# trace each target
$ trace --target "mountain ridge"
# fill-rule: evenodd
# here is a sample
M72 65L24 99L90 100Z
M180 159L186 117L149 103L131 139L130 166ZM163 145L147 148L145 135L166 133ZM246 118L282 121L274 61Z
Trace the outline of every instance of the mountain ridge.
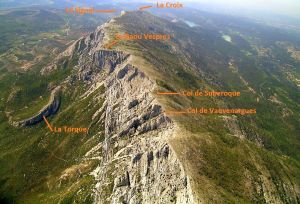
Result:
M168 134L163 131L171 121L164 115L159 104L152 95L155 85L147 76L136 67L131 65L131 57L123 52L103 49L104 42L103 41L106 37L104 33L105 28L110 26L109 23L97 28L95 33L90 34L85 38L81 38L68 48L66 54L62 54L61 58L71 60L75 55L79 55L78 62L78 70L76 70L76 79L84 81L91 85L104 82L106 89L104 106L107 107L105 115L100 116L100 118L105 118L105 138L103 146L103 164L99 165L93 173L97 181L96 188L96 202L104 202L108 195L103 192L105 188L102 183L109 183L114 186L111 197L112 202L118 202L121 198L126 202L154 202L157 198L164 202L168 202L172 200L179 202L191 202L192 197L188 191L188 179L185 175L183 169L174 152L168 144L163 138ZM103 177L110 167L112 161L117 160L125 149L130 150L132 159L128 159L113 166L114 170L112 173L117 176L115 180L111 180ZM154 185L154 178L161 181L157 187L152 190L146 190L150 185ZM99 86L90 86L87 97L97 90ZM49 74L56 69L48 70L48 67L56 68L59 67L50 65L46 68L47 72L43 70L40 72ZM158 130L160 137L147 138ZM140 191L142 195L138 196L134 191ZM122 137L126 137L128 141L122 141ZM174 177L171 185L170 181L171 177ZM157 191L157 190L165 187L165 190ZM170 178L167 180L163 179L166 176ZM99 167L102 171L96 171ZM59 56L57 62L61 60ZM140 144L140 140L145 142ZM129 113L133 111L137 113Z
M59 202L138 203L208 203L212 202L245 203L260 202L291 203L299 201L299 181L296 176L299 169L293 159L268 150L264 140L265 132L257 132L254 127L258 123L254 117L222 116L168 115L167 110L180 110L200 104L204 106L231 107L238 105L259 105L253 95L263 100L255 86L251 91L254 82L247 75L243 75L235 61L227 58L229 54L236 53L239 58L244 57L243 53L235 49L234 45L224 42L219 34L204 29L192 30L182 24L178 25L143 12L129 12L111 20L88 35L77 40L51 63L40 71L41 76L51 76L64 71L63 79L52 86L62 86L61 108L55 115L48 118L53 123L59 125L69 124L89 127L89 133L80 138L64 134L56 142L51 133L47 132L45 124L41 123L23 131L36 131L45 137L34 137L33 148L22 160L24 166L31 167L31 158L36 158L40 168L44 165L43 160L56 162L57 166L55 170L47 170L40 172L42 180L34 181L25 170L19 174L32 181L26 186L33 186L31 192L24 196L28 204L36 199L42 202L55 203ZM198 89L221 90L225 88L229 90L240 88L248 101L237 102L233 100L210 98L184 98L180 96L158 96L156 91L174 91ZM176 37L172 40L159 42L139 41L120 41L109 50L104 47L114 39L115 34L120 32L137 33L171 33ZM227 50L222 47L217 49L215 44L224 45ZM227 63L229 70L220 68ZM52 196L53 200L49 200L45 191ZM232 82L222 81L224 76ZM240 86L237 80L246 82ZM73 151L74 143L79 150ZM225 49L228 55L222 55Z

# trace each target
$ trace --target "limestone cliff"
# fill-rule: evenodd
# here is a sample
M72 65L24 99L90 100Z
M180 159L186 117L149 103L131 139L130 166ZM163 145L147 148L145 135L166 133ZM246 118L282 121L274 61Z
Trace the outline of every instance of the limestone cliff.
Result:
M93 173L97 181L96 189L96 201L100 203L107 201L111 201L111 203L193 203L188 178L181 164L172 148L168 142L168 137L172 137L174 126L173 122L163 113L163 109L152 94L155 84L143 73L139 69L128 64L124 63L117 68L105 81L106 87L106 97L105 128L104 160ZM106 185L113 185L111 194L110 195L104 190Z
M25 119L21 121L11 121L11 122L14 126L21 127L34 125L42 121L43 120L43 116L47 117L51 115L53 115L58 111L60 104L60 91L61 87L59 86L52 90L49 101L37 114L27 119Z
M168 138L172 137L176 126L165 114L162 106L152 94L156 87L156 83L138 68L131 64L131 56L122 51L107 50L103 48L106 37L105 32L110 23L102 25L93 33L76 41L73 45L57 58L56 62L63 58L71 58L77 55L79 57L75 75L66 81L71 84L73 80L81 80L91 88L81 97L85 97L96 91L100 84L105 86L105 100L104 104L105 110L101 116L105 123L105 140L100 149L96 147L86 154L86 159L93 155L101 155L100 163L92 173L97 183L94 188L95 203L193 203L193 198L190 187L189 179L182 165L168 141ZM41 74L46 74L59 67L51 64L43 70ZM94 117L103 112L97 111Z

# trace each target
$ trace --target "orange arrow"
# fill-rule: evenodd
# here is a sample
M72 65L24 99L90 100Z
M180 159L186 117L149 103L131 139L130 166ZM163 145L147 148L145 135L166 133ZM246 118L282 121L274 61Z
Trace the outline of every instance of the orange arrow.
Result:
M46 118L45 117L44 115L43 118L51 132L53 132L53 130L50 124Z
M176 115L181 114L188 114L188 112L184 111L167 111L164 113L168 114L172 115L172 114Z
M109 49L113 46L117 44L118 42L119 41L115 40L114 41L105 46L105 47Z
M142 6L144 7L140 7L139 10L143 10L148 9L153 7L151 6Z
M157 92L158 95L182 95L180 93L172 92Z
M98 13L113 13L117 11L114 9L110 9L112 10L94 10Z

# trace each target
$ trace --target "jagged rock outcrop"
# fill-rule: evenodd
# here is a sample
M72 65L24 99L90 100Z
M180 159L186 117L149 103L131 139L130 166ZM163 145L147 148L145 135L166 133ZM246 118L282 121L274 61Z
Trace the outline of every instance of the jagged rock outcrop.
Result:
M163 109L152 93L157 85L137 67L133 66L130 62L131 59L129 55L121 51L114 51L103 49L103 41L105 38L105 25L101 26L93 33L75 43L73 47L63 55L65 57L80 54L75 78L91 85L90 89L86 95L90 94L98 88L95 84L104 84L106 89L105 94L105 100L104 104L105 108L104 114L100 118L105 119L105 140L101 148L102 154L101 162L98 167L90 174L94 176L97 183L94 188L95 198L95 203L168 203L176 202L179 203L193 203L193 197L191 191L188 177L170 144L168 142L168 137L172 136L175 125L164 113ZM94 151L100 151L98 147L88 154L97 155Z
M96 203L102 203L106 202L115 203L193 203L192 195L188 178L181 164L172 148L168 142L168 137L172 136L174 129L174 124L164 113L161 106L152 94L155 88L155 83L137 68L127 63L124 63L117 66L114 72L108 75L105 81L106 87L105 135L104 152L104 156L103 161L93 173L97 181L96 190ZM111 186L111 192L107 191L108 186Z
M127 59L129 55L119 51L102 50L98 50L100 51L97 51L92 54L85 55L85 57L80 59L79 61L79 65L78 78L82 80L89 81L96 81L100 78L99 74L105 75L110 73L113 72L117 65L123 62Z
M51 93L50 98L48 104L41 109L36 115L27 119L25 119L21 121L16 122L12 122L13 125L19 127L29 126L34 125L42 121L43 120L43 116L47 117L56 113L58 110L60 106L60 91L61 87L59 86L58 85Z
M85 96L91 93L97 89L97 84L103 84L105 88L105 110L97 113L104 113L101 117L105 122L105 140L101 148L102 154L99 165L92 173L97 183L94 189L95 203L128 203L132 204L141 203L194 203L188 178L182 165L167 139L174 134L175 124L164 113L163 108L152 93L155 89L156 83L137 67L132 65L130 55L124 52L104 49L104 40L109 38L106 34L107 23L97 28L95 32L76 41L51 64L42 70L40 74L47 74L60 67L59 62L72 59L76 57L78 61L77 65L73 67L74 73L64 81L70 84L75 80L80 80L91 86ZM32 125L42 120L42 116L49 116L58 110L60 101L58 96L59 87L52 92L50 103L35 116L29 119L19 122L20 126ZM100 151L99 146L92 151Z

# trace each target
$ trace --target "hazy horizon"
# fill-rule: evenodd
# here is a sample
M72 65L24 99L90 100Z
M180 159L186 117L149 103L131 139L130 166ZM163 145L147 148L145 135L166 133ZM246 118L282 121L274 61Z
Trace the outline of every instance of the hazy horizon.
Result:
M200 4L204 4L214 6L220 7L223 6L225 11L225 9L227 9L238 10L236 11L242 13L243 9L247 11L262 12L267 14L271 13L281 15L297 18L300 18L300 1L296 0L284 0L286 1L278 0L263 0L265 1L257 0L204 0L183 0L183 2L195 2Z
M210 11L228 13L246 15L250 15L253 13L263 15L276 14L282 16L291 17L295 18L300 19L300 0L263 0L265 1L257 0L178 0L178 1L186 4L186 6L203 9ZM156 0L100 0L102 1L96 0L38 0L2 0L0 3L0 10L2 5L16 5L21 5L28 4L28 6L35 5L49 5L53 4L58 5L61 3L61 5L65 5L65 3L70 3L75 4L79 3L81 5L87 4L88 5L94 4L96 5L104 3L105 4L110 2L116 4L120 3L120 4L124 3L128 4L133 3L144 3L142 2L152 3L161 2ZM198 5L191 5L190 2L196 3ZM173 0L172 2L178 2L174 0Z

